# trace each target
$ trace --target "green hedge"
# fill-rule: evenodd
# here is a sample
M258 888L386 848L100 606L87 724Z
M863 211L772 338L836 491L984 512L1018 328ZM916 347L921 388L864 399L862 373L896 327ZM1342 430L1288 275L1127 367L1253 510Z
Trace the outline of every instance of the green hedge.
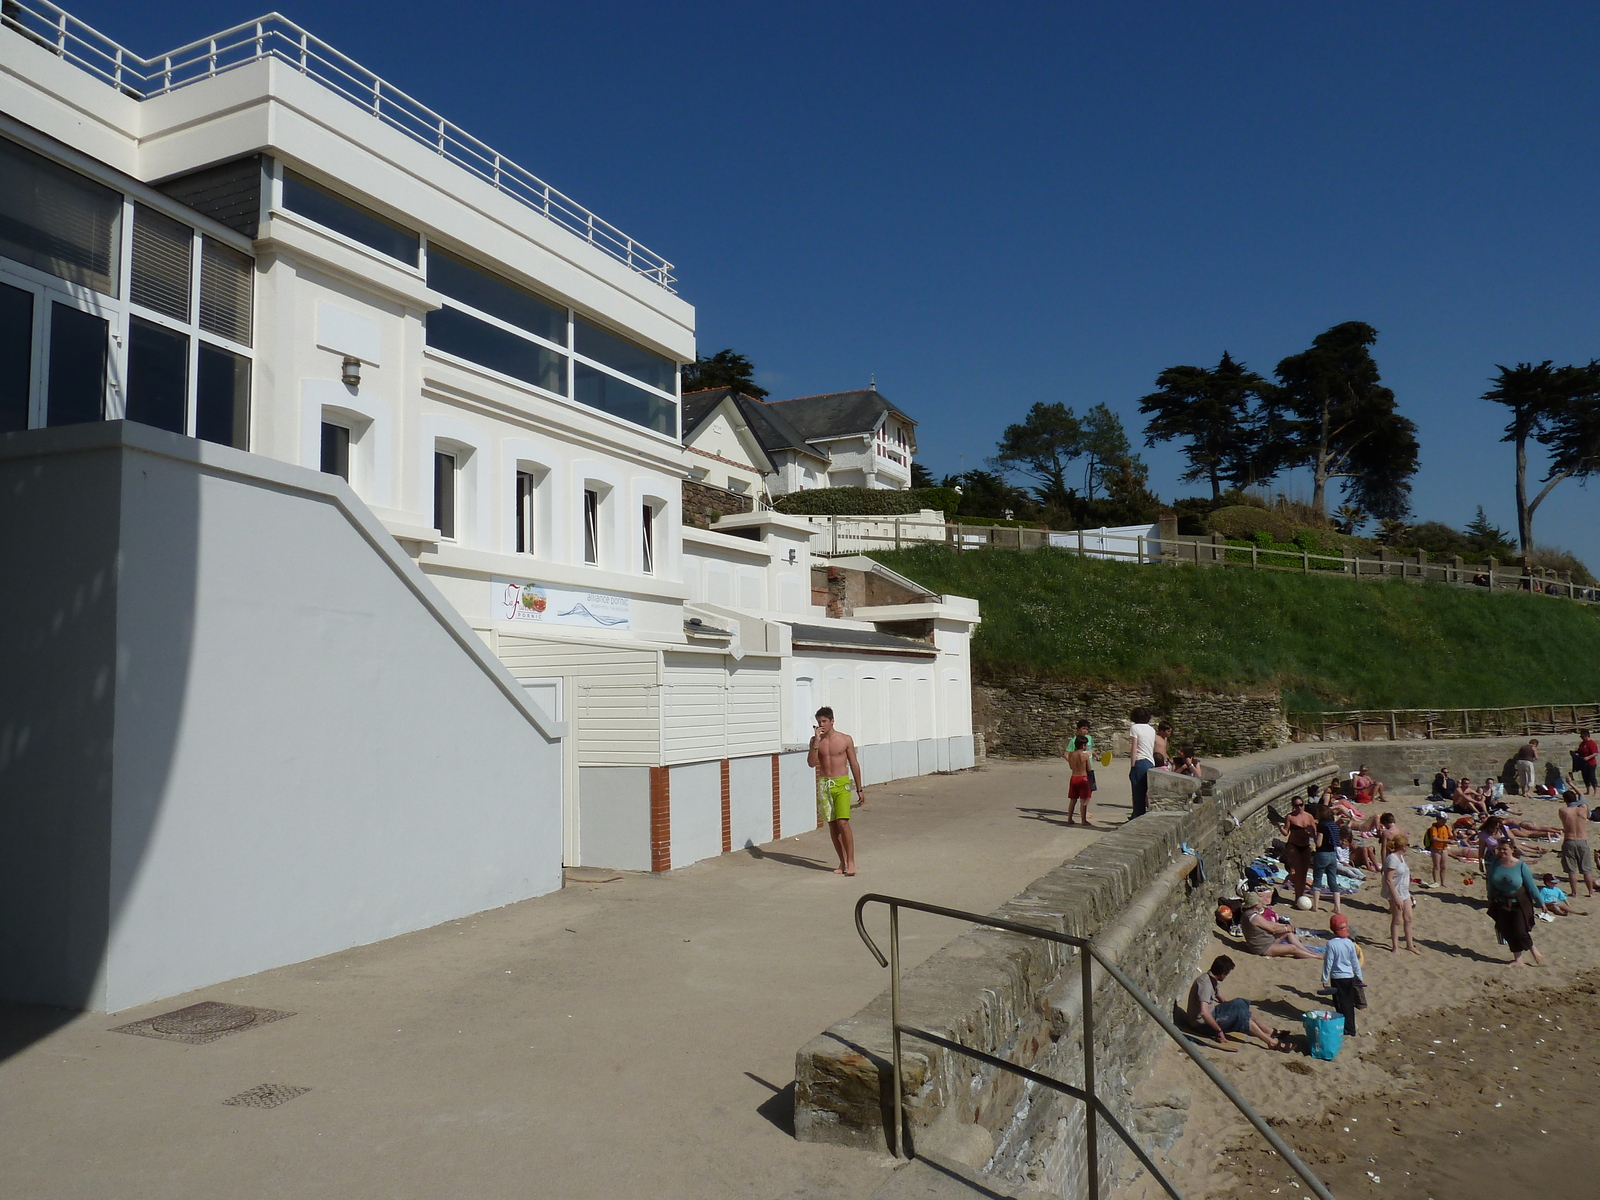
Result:
M948 517L956 510L960 497L953 488L919 488L900 490L835 487L800 491L776 497L773 502L776 511L793 515L860 515L879 516L912 515L924 509L939 510Z

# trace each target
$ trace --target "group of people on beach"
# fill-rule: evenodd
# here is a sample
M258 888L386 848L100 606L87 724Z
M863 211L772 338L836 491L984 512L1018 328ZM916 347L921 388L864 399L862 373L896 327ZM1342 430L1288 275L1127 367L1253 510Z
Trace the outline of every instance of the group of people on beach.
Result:
M1507 948L1513 967L1544 961L1532 937L1538 921L1587 913L1575 907L1580 882L1588 899L1597 891L1589 830L1591 819L1600 821L1600 804L1592 815L1584 800L1595 791L1582 767L1596 757L1593 739L1585 732L1574 755L1576 781L1550 793L1529 783L1530 773L1517 765L1514 790L1524 796L1545 795L1562 801L1558 825L1540 825L1513 809L1500 782L1492 777L1479 789L1455 780L1441 767L1427 804L1416 807L1433 818L1421 841L1430 858L1431 880L1413 885L1409 861L1410 839L1389 811L1376 816L1362 809L1382 797L1382 786L1362 767L1341 791L1310 786L1306 795L1293 797L1289 814L1274 818L1282 840L1275 841L1271 858L1282 864L1275 877L1252 876L1240 898L1220 905L1217 924L1237 931L1249 954L1323 961L1322 982L1349 1035L1355 1033L1355 1010L1366 1005L1362 964L1342 902L1341 877L1361 877L1369 868L1381 872L1380 894L1389 909L1389 950L1416 953L1414 887L1447 887L1451 858L1468 867L1460 882L1471 887L1481 872L1487 909L1499 942ZM1225 954L1191 987L1188 1006L1191 1023L1203 1037L1247 1032L1276 1047L1285 1035L1250 1017L1247 1001L1221 1001L1220 985L1235 964ZM1325 897L1333 904L1327 940L1296 929L1290 917L1296 911L1316 911ZM1551 850L1556 841L1570 893L1558 886L1553 871L1537 876L1529 864ZM1274 908L1276 883L1281 880L1294 892L1294 911L1282 915ZM1513 762L1537 763L1538 744L1532 739Z
M1165 720L1155 724L1149 708L1139 707L1130 712L1129 743L1129 777L1132 790L1132 819L1148 811L1148 775L1151 770L1164 770L1192 777L1201 776L1201 763L1192 744L1172 748L1173 726ZM1094 769L1095 743L1088 719L1079 719L1074 734L1068 737L1064 753L1069 769L1067 825L1075 824L1079 815L1084 826L1090 826L1089 804L1098 787ZM1111 755L1108 750L1101 755L1102 766L1110 762Z

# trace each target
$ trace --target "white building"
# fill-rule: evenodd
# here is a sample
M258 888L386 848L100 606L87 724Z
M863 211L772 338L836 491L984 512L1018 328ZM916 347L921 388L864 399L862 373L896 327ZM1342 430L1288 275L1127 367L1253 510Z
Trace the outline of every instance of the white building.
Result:
M971 764L967 645L976 606L895 583L895 604L856 603L845 619L815 582L806 524L765 512L724 519L711 531L683 527L681 489L708 460L680 443L678 366L694 359L694 309L672 290L671 263L282 18L266 18L145 60L41 0L8 0L0 32L0 545L0 890L0 997L109 1010L413 929L560 887L563 863L660 870L815 827L813 785L802 751L814 706L831 702L862 744L869 782Z
M742 492L748 479L759 474L770 496L823 487L858 487L899 490L911 487L911 468L916 449L915 422L873 388L777 401L763 401L728 388L709 389L684 396L684 442L692 454L711 462L691 461L692 476L719 487L718 477L727 477L727 486Z

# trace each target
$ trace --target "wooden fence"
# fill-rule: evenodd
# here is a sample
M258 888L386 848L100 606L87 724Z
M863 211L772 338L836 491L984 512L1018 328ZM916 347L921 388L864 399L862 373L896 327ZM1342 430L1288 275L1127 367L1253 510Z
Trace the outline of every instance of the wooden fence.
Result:
M1584 729L1600 731L1600 703L1560 705L1536 705L1501 708L1457 708L1350 710L1318 713L1292 712L1286 714L1293 740L1387 741L1574 734Z
M1404 555L1382 550L1374 555L1320 553L1303 550L1264 549L1256 545L1230 545L1219 535L1124 535L1095 530L1056 531L1025 527L932 523L914 519L830 516L812 539L812 552L827 557L936 544L960 551L1059 549L1091 557L1149 564L1219 566L1373 580L1397 579L1414 582L1437 582L1486 590L1521 591L1554 596L1586 604L1600 603L1600 589L1573 581L1568 574L1496 562L1469 564L1460 558L1433 559L1423 550Z

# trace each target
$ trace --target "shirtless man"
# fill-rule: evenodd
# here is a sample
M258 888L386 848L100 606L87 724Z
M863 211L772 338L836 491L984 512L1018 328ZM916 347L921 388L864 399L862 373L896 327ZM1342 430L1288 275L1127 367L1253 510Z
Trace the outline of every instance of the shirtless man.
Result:
M1564 839L1561 848L1561 864L1567 871L1572 897L1576 897L1577 879L1581 874L1587 889L1587 895L1592 898L1595 894L1594 868L1592 851L1588 838L1589 813L1578 793L1574 789L1567 792L1567 803L1559 812Z
M1068 797L1069 804L1067 825L1073 824L1075 812L1080 801L1082 805L1083 825L1089 826L1089 805L1092 794L1090 779L1089 755L1086 736L1081 735L1073 738L1072 747L1066 754L1070 772Z
M855 851L850 822L852 792L851 775L858 803L864 806L864 788L853 737L834 729L834 711L825 705L815 713L816 725L808 748L808 765L818 770L818 814L828 825L832 841L841 864L833 873L848 876L856 876Z

